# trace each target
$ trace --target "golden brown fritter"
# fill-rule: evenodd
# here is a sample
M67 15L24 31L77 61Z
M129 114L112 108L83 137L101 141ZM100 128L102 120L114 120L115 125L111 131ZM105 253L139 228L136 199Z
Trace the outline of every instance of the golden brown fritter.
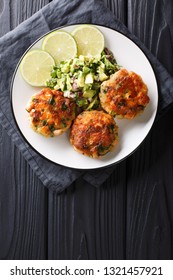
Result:
M64 97L62 92L54 90L47 88L43 88L41 92L33 96L28 105L26 109L29 113L29 117L31 125L33 130L47 137L51 137L62 134L65 131L71 126L72 121L75 117L75 103L68 98Z
M116 117L122 118L133 119L137 115L142 112L150 100L147 94L148 92L148 88L139 75L133 72L129 72L125 69L121 69L111 76L109 80L103 82L101 86L101 91L99 95L102 108L107 112L113 116L118 116Z
M83 154L94 158L98 158L106 154L117 144L118 140L118 128L113 117L105 112L93 110L94 111L85 111L78 115L73 124L71 129L70 136L70 141L73 146L75 150Z

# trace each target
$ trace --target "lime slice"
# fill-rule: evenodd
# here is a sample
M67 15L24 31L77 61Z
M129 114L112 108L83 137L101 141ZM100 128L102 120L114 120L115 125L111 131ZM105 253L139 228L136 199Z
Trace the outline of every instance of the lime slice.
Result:
M73 58L76 56L77 52L77 46L75 41L71 34L67 33L68 32L57 30L59 31L55 31L47 35L44 39L42 44L42 48L43 50L48 52L55 60L55 61L57 64L62 61Z
M23 77L26 82L33 86L46 86L46 81L51 78L50 74L52 69L55 64L54 60L47 52L40 50L30 50L24 57L21 62L20 66L20 70Z
M79 26L72 31L72 34L77 44L78 50L78 55L91 56L99 56L102 51L104 48L104 37L102 33L96 28L90 25L81 25L83 26Z

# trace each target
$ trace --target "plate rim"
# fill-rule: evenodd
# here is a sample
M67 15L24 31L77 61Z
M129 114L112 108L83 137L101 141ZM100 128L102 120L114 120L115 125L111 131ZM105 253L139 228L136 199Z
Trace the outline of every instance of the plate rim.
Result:
M35 151L34 152L43 158L56 165L71 169L84 171L95 170L103 169L111 167L123 161L132 155L142 144L148 135L152 128L156 118L158 110L159 97L158 92L158 83L155 71L151 62L148 56L140 46L131 38L130 39L130 34L124 34L123 31L116 30L115 28L100 24L86 23L74 23L72 24L62 25L51 30L42 35L31 44L26 50L20 58L15 68L10 85L10 104L12 112L13 117L16 125L19 131L20 135L23 139L29 146L31 148ZM13 106L13 87L16 74L20 66L20 64L23 58L28 51L38 42L46 36L51 33L57 30L73 26L77 26L78 25L91 25L96 27L99 26L105 28L107 28L118 33L122 35L128 39L138 47L142 52L146 58L152 69L156 83L157 95L157 104L154 117L151 125L145 136L141 142L137 145L135 149L122 158L114 162L107 164L103 165L105 166L86 168L79 168L59 163L56 162L50 159L45 156L35 148L32 145L27 139L20 128L16 119Z

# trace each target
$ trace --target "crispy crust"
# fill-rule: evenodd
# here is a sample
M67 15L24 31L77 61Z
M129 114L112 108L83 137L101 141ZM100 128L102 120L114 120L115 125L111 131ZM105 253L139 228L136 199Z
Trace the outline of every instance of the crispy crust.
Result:
M32 97L26 109L29 113L29 117L31 126L33 130L41 134L46 137L50 137L60 135L70 127L73 119L75 118L75 103L69 99L64 97L62 92L54 90L47 88L43 88L41 92L33 96Z
M122 118L132 119L140 113L142 113L144 109L149 102L149 98L147 94L148 92L148 88L139 75L133 72L129 72L125 69L121 69L111 76L109 80L103 82L101 86L101 91L99 95L102 108L107 112L115 117Z
M113 117L102 111L98 111L95 110L91 111L85 111L78 115L73 124L71 129L70 136L70 141L76 151L90 157L97 158L103 156L112 150L112 149L118 142L118 128Z

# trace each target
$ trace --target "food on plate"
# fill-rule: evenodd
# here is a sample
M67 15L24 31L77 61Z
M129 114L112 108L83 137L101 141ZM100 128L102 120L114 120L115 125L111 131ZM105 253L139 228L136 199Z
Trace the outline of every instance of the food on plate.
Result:
M86 25L81 25L75 28L72 32L72 34L77 44L78 50L78 55L91 56L98 56L103 51L105 43L104 37L100 30L94 26L85 24Z
M110 115L102 111L93 110L91 111L84 111L78 115L73 124L71 129L70 136L70 141L76 151L90 157L97 158L103 156L112 150L112 149L118 142L118 127L113 117Z
M119 141L118 136L118 127L114 118L118 118L133 119L139 114L143 112L150 100L147 86L140 75L134 72L126 70L118 65L113 53L105 46L105 39L100 29L88 24L78 25L70 34L62 29L52 32L45 36L42 41L41 49L33 50L29 51L23 58L20 65L20 70L22 75L26 82L33 86L43 86L44 88L38 93L32 96L26 109L29 114L29 118L32 129L46 137L51 137L60 135L71 127L69 138L70 142L76 151L92 158L99 158L107 154L116 146Z
M70 127L72 122L75 117L75 103L70 99L64 97L62 92L45 88L38 93L32 97L26 109L28 111L30 123L33 130L47 137L51 137L59 135L66 131Z
M82 55L76 57L65 61L62 61L54 67L51 73L51 79L47 82L47 86L53 89L60 90L64 92L64 96L74 99L76 105L82 109L86 110L97 109L100 105L99 97L98 97L100 90L100 86L103 81L109 79L110 75L114 73L120 69L112 53L106 47L99 57L84 56Z
M52 70L55 63L54 59L46 52L41 50L30 50L24 57L21 62L20 67L20 71L22 75L22 76L27 83L33 86L46 86L46 81L50 79L51 75L50 74Z
M42 49L50 54L54 59L56 63L59 63L61 61L62 61L73 58L77 55L77 47L76 42L71 34L62 30L58 30L53 32L52 32L45 37L42 44Z
M123 68L118 71L110 77L110 79L103 82L101 86L101 90L99 95L102 108L108 113L115 117L121 118L132 119L140 113L142 113L145 108L149 102L148 90L147 86L139 75L133 72L128 71Z

